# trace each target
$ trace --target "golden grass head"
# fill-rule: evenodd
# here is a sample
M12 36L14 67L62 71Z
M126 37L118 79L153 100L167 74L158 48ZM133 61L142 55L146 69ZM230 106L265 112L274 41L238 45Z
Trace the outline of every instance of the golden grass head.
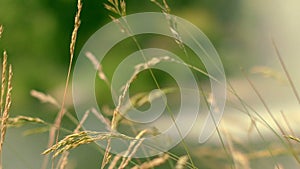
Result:
M125 0L108 0L108 3L104 3L104 7L109 11L120 16L126 16L126 4Z
M81 145L88 144L96 141L103 140L108 140L114 138L116 138L128 140L132 140L133 138L126 136L126 135L108 132L103 132L85 131L81 131L83 132L74 133L67 136L56 144L51 147L43 152L42 154L44 155L49 153L54 152L53 158L64 152L75 148Z
M36 118L24 116L16 116L18 117L10 118L8 119L7 124L10 127L19 127L30 123L45 124L47 124L44 121L39 118Z

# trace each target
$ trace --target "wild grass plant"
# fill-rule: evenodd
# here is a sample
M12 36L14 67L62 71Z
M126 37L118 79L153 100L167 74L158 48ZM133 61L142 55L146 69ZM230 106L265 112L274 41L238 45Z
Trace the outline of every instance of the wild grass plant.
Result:
M23 116L10 117L9 114L12 101L11 95L12 89L12 65L7 66L7 52L3 52L0 107L1 113L1 123L0 156L2 153L2 147L5 146L5 138L7 127L20 127L29 123L40 124L44 127L34 131L29 131L30 134L36 134L40 132L48 132L48 143L44 152L40 153L44 155L44 160L41 168L45 169L48 167L62 169L69 169L71 165L70 156L73 150L83 145L93 143L100 140L104 140L107 144L105 150L98 150L102 157L99 161L98 168L120 169L127 168L138 169L171 168L180 169L189 168L193 169L198 168L252 169L254 160L267 158L271 159L271 164L272 168L283 169L283 166L277 161L277 157L287 155L293 158L300 166L299 152L300 154L299 145L300 141L290 124L284 112L281 112L282 120L275 117L269 106L249 76L248 71L241 69L244 74L244 78L249 84L271 118L271 121L266 120L255 108L242 99L229 80L227 92L238 102L238 110L246 115L251 122L248 132L256 132L259 136L260 141L263 146L250 149L234 135L228 131L226 127L222 126L216 126L216 134L218 138L220 146L212 146L204 144L198 146L190 145L183 137L180 144L172 150L160 154L156 156L137 159L134 156L138 149L142 149L141 145L146 137L160 133L154 128L148 128L140 129L132 122L123 118L125 112L121 112L121 108L126 107L128 103L124 100L126 94L130 89L137 78L139 71L149 71L152 79L155 83L155 87L162 90L166 95L177 91L176 87L161 87L156 75L149 67L162 62L168 62L186 66L209 79L217 80L205 71L203 68L171 58L167 56L153 58L152 60L146 61L135 66L135 70L123 87L121 96L116 95L117 92L112 91L112 97L118 98L118 104L112 109L107 109L104 115L100 113L94 108L87 110L80 122L78 121L65 105L69 84L71 77L77 34L80 28L81 23L80 18L84 4L81 0L77 0L77 10L74 21L74 28L71 36L70 49L69 65L66 76L65 86L61 102L52 96L36 90L31 90L31 95L39 100L43 103L47 103L59 109L59 111L53 123L49 123L39 118ZM122 25L118 18L127 15L126 10L126 0L109 0L103 5L107 10L111 12L110 18L120 26L120 30L132 36L132 33L129 24ZM187 57L188 53L176 29L176 22L169 17L171 10L166 0L150 0L160 8L167 18L170 30L177 38L176 43ZM91 61L91 65L97 70L99 79L103 81L110 88L111 84L110 79L105 72L105 68L96 58L92 53L86 53L86 57ZM98 120L105 124L108 132L87 131L82 128L88 116L94 116ZM300 102L297 89L290 75L278 48L273 40L273 45L286 78L294 94L296 99ZM123 155L111 153L111 141L114 139L120 139L131 141ZM149 102L149 92L141 92L131 96L130 102L136 107L141 107ZM272 146L262 132L262 126L271 132L279 142ZM200 89L207 107L216 102L200 84ZM66 117L77 126L72 130L67 129L62 127L62 119ZM256 69L255 73L263 73L278 78L278 74L269 69ZM122 134L118 134L115 132L121 130L126 125L132 135ZM137 37L133 36L131 38L138 50L142 49L141 45ZM175 115L170 109L168 114L175 124ZM0 29L0 39L2 35L3 28L1 24ZM0 168L3 168L3 162L0 160ZM154 145L147 145L151 148L156 149ZM69 134L62 136L62 131ZM270 124L274 122L275 126ZM145 57L143 53L140 54Z

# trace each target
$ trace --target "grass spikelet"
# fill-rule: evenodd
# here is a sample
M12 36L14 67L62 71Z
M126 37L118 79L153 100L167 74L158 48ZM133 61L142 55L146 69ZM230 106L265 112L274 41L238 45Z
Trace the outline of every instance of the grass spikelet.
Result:
M267 78L271 78L276 80L282 83L287 83L287 82L281 73L277 71L272 69L272 68L265 66L256 66L251 68L250 72L254 74L261 74L263 76Z
M64 152L75 148L81 145L92 143L92 142L102 140L107 140L113 138L117 138L121 139L132 140L132 138L122 134L119 134L107 132L101 132L85 131L81 131L83 132L74 133L67 136L56 144L46 150L42 153L44 155L52 152L54 153L53 157L55 157Z
M31 93L31 96L37 99L43 103L49 103L57 107L60 107L56 99L49 95L35 90L31 90L30 95Z
M11 105L11 101L12 83L12 75L13 77L12 67L13 66L9 65L8 76L7 85L6 82L6 76L7 70L6 72L7 64L7 55L5 51L4 54L3 62L2 67L3 65L2 74L2 78L1 83L2 81L1 88L1 102L0 100L1 109L0 107L1 113L1 124L0 129L1 129L0 148L0 168L2 168L2 155L3 145L5 138L6 132L8 125L9 113ZM5 96L5 103L4 100L4 94ZM6 95L5 93L6 91Z
M169 158L170 156L167 154L163 154L162 156L152 159L151 161L145 162L139 166L135 166L130 169L146 169L153 168L157 166L159 166L166 162Z
M290 135L286 135L285 137L289 139L293 140L299 143L300 143L300 138Z
M107 77L103 71L102 66L96 58L91 52L87 52L86 55L86 57L90 60L93 65L95 69L96 70L98 71L98 75L100 79L104 81L106 84L110 86L110 84Z
M24 116L16 116L18 117L10 118L7 120L7 125L10 127L18 127L31 123L46 124L44 121L39 118L36 118Z
M185 156L181 156L178 160L176 164L175 169L184 169L184 167L186 164L188 160L188 156L184 155Z
M0 104L1 116L3 112L4 93L5 94L6 79L7 63L7 52L5 51L4 50L3 55L2 67L1 82L1 89Z
M109 11L120 16L125 16L126 14L126 4L125 0L108 0L108 3L104 3L104 7Z
M63 169L65 168L68 162L69 153L68 151L64 151L57 164L57 167L55 168ZM91 110L87 110L81 120L77 126L74 130L73 133L78 133L84 122L85 122L89 115L90 111Z

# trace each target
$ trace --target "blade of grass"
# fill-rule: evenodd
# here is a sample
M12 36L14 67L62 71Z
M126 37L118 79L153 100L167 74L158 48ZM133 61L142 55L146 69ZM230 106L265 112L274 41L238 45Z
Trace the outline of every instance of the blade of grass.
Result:
M276 54L284 71L289 82L295 96L299 104L300 104L300 98L296 88L289 73L285 64L281 55L274 39L272 37L272 42L274 49L275 47Z
M273 162L278 169L280 169L274 157L273 153L269 147L270 146L267 146L267 143L264 136L261 132L256 123L254 122L253 124L255 129L259 135L259 136L266 145L268 153L269 153ZM229 81L228 83L233 94L234 94L241 104L244 110L251 120L255 121L255 120L249 111L246 104L245 103L237 93ZM275 131L271 128L272 127L268 125L272 130L276 134L277 134L276 131ZM259 116L259 117L263 118L260 116ZM266 121L265 123L267 123ZM264 122L264 119L263 120ZM278 136L279 138L279 135Z
M210 103L209 105L208 99L205 94L204 89L199 85L200 86L200 90L204 98L204 101L209 111L209 113L213 120L218 136L222 145L222 147L227 157L231 164L231 169L235 168L234 167L234 160L232 155L230 155L230 154L227 148L226 148L224 140L222 136L218 125L217 125L213 115L212 116L212 112L210 108Z
M246 78L246 79L256 94L264 106L267 112L271 118L272 120L275 124L282 134L282 135L286 135L285 131L283 129L278 122L272 113L270 109L266 103L262 96L254 85L252 81L249 78L243 69L241 69L243 73ZM295 157L296 161L300 164L300 160L298 156L298 155L293 148L291 143L289 139L286 139L288 143L288 148L291 152L294 157Z

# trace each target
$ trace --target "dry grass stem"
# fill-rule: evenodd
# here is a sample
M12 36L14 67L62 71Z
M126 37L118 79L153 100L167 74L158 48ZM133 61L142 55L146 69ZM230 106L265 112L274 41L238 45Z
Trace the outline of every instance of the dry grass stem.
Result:
M118 162L121 158L121 156L119 155L115 155L115 156L112 161L111 161L109 166L108 169L114 169L116 166Z
M87 52L86 55L86 57L90 60L93 65L95 69L95 71L96 69L98 73L98 77L105 82L105 83L110 89L111 85L111 84L108 79L103 70L102 66L97 59L91 52ZM116 92L113 90L112 89L112 94L114 98L117 98Z
M65 168L68 162L68 160L69 152L67 151L65 151L60 158L56 168L63 169ZM78 133L80 129L88 117L90 113L90 110L87 110L79 123L75 129L74 129L73 133Z
M223 128L228 145L228 148L232 157L231 157L233 162L234 168L240 168L247 169L251 169L249 160L246 155L239 151L235 149L233 142L232 136L231 136L225 128Z
M12 78L13 74L12 70L12 66L10 64L9 66L8 75L8 79L6 84L7 73L6 68L7 70L7 55L5 51L4 54L2 68L2 78L1 83L2 81L1 88L1 104L0 102L1 107L0 112L1 110L1 124L0 128L1 132L0 145L0 169L4 168L3 167L2 164L2 160L3 144L5 140L6 131L8 126L9 114L10 109L11 105L11 101L12 83ZM4 100L4 95L5 97L5 103Z
M166 162L169 158L170 156L168 154L164 154L160 157L155 158L150 161L145 162L139 166L135 166L130 169L148 169L153 168L157 166L159 166Z
M61 109L60 110L55 120L54 124L55 125L51 127L49 133L48 148L52 146L54 144L55 138L55 134L56 136L56 143L57 143L59 135L59 131L61 123L61 121L66 111L64 107L69 83L71 71L73 60L75 46L77 37L77 33L80 25L80 15L82 8L82 4L81 0L78 0L77 5L77 12L75 18L74 29L72 33L71 41L70 46L70 58L68 71L66 81L65 86L62 103L61 106L57 106ZM46 169L48 164L48 158L47 154L44 158L44 160L41 168L44 169ZM48 98L42 96L48 96L46 95L39 95L43 99ZM57 135L56 133L57 130Z
M83 124L86 120L88 117L90 113L90 110L87 110L84 114L84 115L79 123L73 132L74 133L78 133Z
M4 105L3 106L5 92L6 86L5 88L6 84L6 79L7 63L7 52L5 51L4 50L3 55L2 67L1 82L1 89L0 104L0 108L1 114L2 116Z
M150 131L146 129L138 133L134 140L131 142L130 143L126 152L124 153L121 164L120 165L119 169L122 169L126 167L131 159L132 159L132 156L136 153L137 149L138 149L143 141L142 136L146 134L146 133Z
M67 151L63 153L59 161L58 162L57 167L55 168L61 169L65 169L66 165L67 167L68 161L69 151L68 153Z
M105 167L109 162L111 158L112 157L110 153L111 149L111 139L108 139L107 142L106 150L105 151L101 165L101 169L104 169Z
M283 111L280 111L281 115L282 116L284 121L288 128L288 130L292 135L296 135L295 134L288 120Z
M49 103L57 107L61 107L60 106L56 99L54 98L50 95L34 90L30 90L32 91L30 93L32 97L34 97L39 100L43 103Z
M92 114L94 114L97 119L101 121L101 122L105 124L107 130L111 130L111 125L109 119L106 118L94 108L91 109Z
M70 58L69 65L66 82L65 84L65 88L64 92L63 97L61 108L61 109L57 117L55 125L57 126L58 130L57 129L58 133L56 139L57 141L58 139L59 134L59 130L61 123L61 121L63 117L65 112L66 112L64 109L65 102L68 88L70 77L72 66L74 53L76 41L77 39L77 35L80 25L80 16L82 8L82 4L81 0L78 0L77 3L77 12L75 18L74 24L74 28L72 34L70 46Z
M293 140L299 143L300 143L300 139L297 137L290 135L285 135L286 138Z
M150 131L147 130L142 130L142 131L138 133L134 140L131 142L130 143L126 152L125 151L123 156L122 161L119 168L121 168L127 165L129 162L133 154L129 154L133 152L135 153L133 149L136 147L140 147L139 146L138 144L142 142L139 141L141 141L141 137L148 132ZM118 162L121 158L122 157L120 155L116 155L113 159L111 163L110 164L109 169L111 169L115 168Z
M77 39L77 35L80 25L80 16L82 8L82 4L81 0L78 0L77 3L77 12L75 16L74 27L71 38L70 49L70 55L69 66L68 70L67 75L64 92L63 95L62 103L60 107L60 110L55 120L55 125L50 130L49 135L48 148L53 145L54 141L57 143L58 141L59 134L61 122L64 115L66 111L65 108L65 102L67 94L69 82L70 79L72 66L74 53L76 41ZM48 156L45 156L42 166L42 169L46 169L48 161ZM55 139L55 134L56 136L56 142ZM57 130L57 135L56 133Z
M291 77L284 62L277 46L273 38L272 41L272 42L276 52L276 54L279 60L282 67L289 82L295 96L299 104L300 104L300 97L296 89L294 82L293 82Z
M138 150L140 147L140 146L144 140L142 137L135 145L135 147L134 147L129 155L123 163L123 160L118 169L123 169L128 165L132 158Z

